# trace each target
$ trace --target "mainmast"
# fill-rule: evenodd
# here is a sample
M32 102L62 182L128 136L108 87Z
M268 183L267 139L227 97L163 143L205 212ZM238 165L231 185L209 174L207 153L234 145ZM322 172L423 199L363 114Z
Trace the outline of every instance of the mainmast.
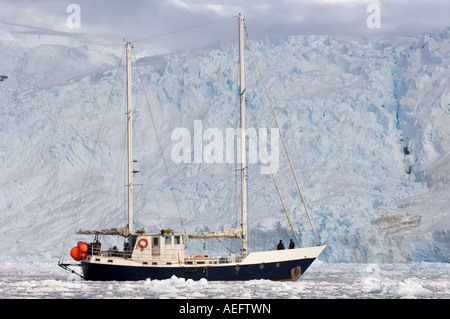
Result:
M127 138L128 160L128 224L128 230L130 234L133 233L133 184L132 180L133 176L133 169L132 146L132 97L131 68L131 52L132 46L130 42L127 42L126 47L126 58L127 80Z
M246 148L246 131L245 96L245 81L244 58L244 18L240 13L238 17L239 23L239 51L240 73L240 105L241 127L241 203L242 225L242 245L241 247L242 253L247 253L247 180L247 171Z

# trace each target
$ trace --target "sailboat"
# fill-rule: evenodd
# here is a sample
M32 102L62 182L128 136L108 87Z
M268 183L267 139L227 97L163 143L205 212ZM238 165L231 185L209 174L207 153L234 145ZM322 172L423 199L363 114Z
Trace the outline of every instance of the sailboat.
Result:
M125 238L124 250L111 249L103 251L100 244L96 239L93 243L79 242L71 251L71 256L80 264L74 264L59 262L59 266L81 276L86 280L108 280L127 281L153 279L161 280L173 277L197 280L204 278L210 281L240 281L260 279L283 281L297 281L326 247L326 245L321 245L291 249L264 251L248 251L247 200L247 178L246 139L241 137L241 225L227 230L210 233L193 233L188 236L184 233L175 232L170 229L165 229L155 233L148 233L141 229L135 230L133 226L133 175L132 132L131 55L132 43L126 42L127 95L127 135L128 167L128 225L124 227L100 230L87 230L81 229L78 234L101 236L108 235L121 236ZM192 239L227 238L241 239L241 250L233 258L186 255L186 242L188 238ZM244 17L240 13L238 17L239 29L240 98L241 136L245 136L246 124L244 58ZM77 273L72 267L76 265L81 266L82 274Z

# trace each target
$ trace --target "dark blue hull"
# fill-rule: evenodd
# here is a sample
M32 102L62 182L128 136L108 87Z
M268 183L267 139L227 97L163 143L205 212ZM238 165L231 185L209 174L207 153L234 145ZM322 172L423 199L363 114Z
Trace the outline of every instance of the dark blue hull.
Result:
M296 280L302 275L316 258L303 259L268 263L244 265L234 265L224 264L211 266L191 267L184 266L180 267L171 267L129 266L93 263L82 262L83 277L87 280L100 281L107 281L111 280L120 281L131 281L151 279L155 279L159 280L168 279L174 276L187 279L198 280L204 278L210 281L242 281L260 279L273 280L277 281Z

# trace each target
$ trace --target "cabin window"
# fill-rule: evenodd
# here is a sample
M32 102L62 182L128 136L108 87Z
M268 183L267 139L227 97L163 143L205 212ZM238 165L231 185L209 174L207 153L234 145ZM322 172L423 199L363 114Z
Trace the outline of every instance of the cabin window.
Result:
M171 236L167 236L166 238L165 236L165 244L167 245L171 245L172 243L172 237Z
M180 236L175 236L174 239L174 244L177 244L175 245L181 244L181 240Z
M153 240L153 246L158 246L158 237L154 237Z

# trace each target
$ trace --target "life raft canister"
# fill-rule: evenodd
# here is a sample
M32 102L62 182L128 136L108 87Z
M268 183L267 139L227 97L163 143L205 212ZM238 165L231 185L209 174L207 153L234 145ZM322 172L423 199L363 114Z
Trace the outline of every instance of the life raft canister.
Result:
M138 244L141 249L142 250L148 246L148 240L145 238L141 238L138 242Z

